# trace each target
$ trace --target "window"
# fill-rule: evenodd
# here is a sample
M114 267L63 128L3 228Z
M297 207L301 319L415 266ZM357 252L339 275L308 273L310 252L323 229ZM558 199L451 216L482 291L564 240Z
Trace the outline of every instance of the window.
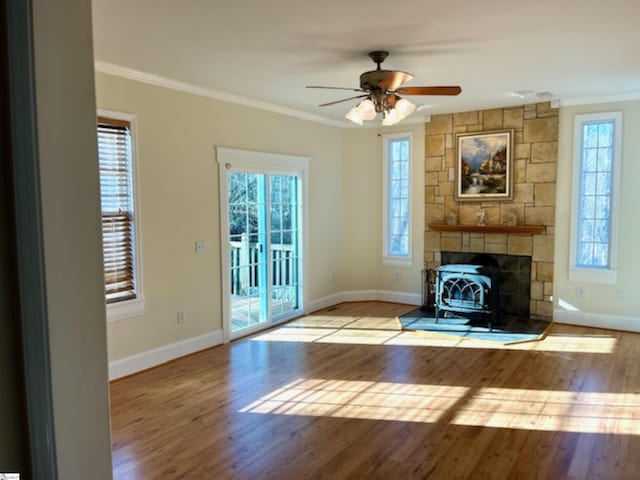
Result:
M619 192L622 115L618 112L597 114L577 115L575 120L574 175L571 266L570 273L570 280L600 283L616 283L617 211Z
M411 133L385 135L383 143L383 183L384 206L383 229L384 248L383 255L383 264L411 266L411 260L411 161Z
M132 136L132 117L123 115L115 116L99 116L97 129L100 179L105 295L109 319L122 318L142 313L139 278L137 271L138 263L134 188L134 178Z

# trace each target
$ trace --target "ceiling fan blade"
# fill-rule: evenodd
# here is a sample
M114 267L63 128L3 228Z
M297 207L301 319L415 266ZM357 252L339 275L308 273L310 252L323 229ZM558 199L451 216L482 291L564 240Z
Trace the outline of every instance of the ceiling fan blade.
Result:
M364 95L360 95L352 97L323 104L319 105L321 107L328 106L336 104L355 99L366 97L369 95L367 94L362 94Z
M343 87L322 86L306 86L305 88L325 89L344 90L360 92L366 91L364 90L355 88Z
M406 72L400 71L385 71L385 78L379 81L378 86L390 90L395 90L403 84L412 79L414 76Z
M429 87L421 86L423 87L418 86L414 87L405 87L397 89L395 93L403 95L449 95L454 96L460 94L462 90L460 86L433 86Z

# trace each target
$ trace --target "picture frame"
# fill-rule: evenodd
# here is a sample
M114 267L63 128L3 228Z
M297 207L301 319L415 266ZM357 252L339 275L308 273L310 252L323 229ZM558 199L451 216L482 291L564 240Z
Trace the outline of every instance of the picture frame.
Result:
M513 154L514 132L513 128L493 131L466 133L460 133L456 135L456 148L455 197L457 201L509 201L513 199Z

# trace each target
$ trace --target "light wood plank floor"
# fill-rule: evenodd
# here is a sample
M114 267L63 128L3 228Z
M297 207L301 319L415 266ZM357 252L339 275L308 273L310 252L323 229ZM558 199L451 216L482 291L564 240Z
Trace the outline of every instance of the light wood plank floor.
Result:
M111 391L114 479L301 479L305 478L558 479L565 478L640 479L640 334L555 325L543 341L510 346L466 340L434 334L400 331L396 317L414 307L380 302L345 303L246 339L211 349L112 383Z

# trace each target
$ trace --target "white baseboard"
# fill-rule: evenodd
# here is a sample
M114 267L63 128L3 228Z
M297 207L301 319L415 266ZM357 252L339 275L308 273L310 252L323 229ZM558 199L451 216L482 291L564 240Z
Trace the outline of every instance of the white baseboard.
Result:
M109 363L109 379L112 380L138 372L186 355L218 345L223 343L223 335L222 330L215 331L170 344L121 359Z
M339 303L343 302L343 294L340 292L338 293L307 302L306 314L311 313L331 306Z
M406 304L419 306L422 305L422 298L421 294L411 293L406 292L386 291L378 291L378 296L377 300L388 302Z
M378 300L378 290L362 290L360 291L348 291L342 292L343 296L343 301L347 302L368 301L374 301Z
M421 305L422 299L420 294L390 291L372 290L363 290L359 291L349 291L341 292L315 300L308 302L306 311L309 313L343 302L370 301L381 301L414 305Z
M581 326L619 330L634 332L640 332L640 318L626 316L606 314L593 313L577 311L572 311L555 308L553 316L554 322L559 323Z
M218 330L170 344L117 360L110 362L109 367L109 379L111 380L130 375L192 353L224 343L222 330ZM363 290L361 291L353 291L341 292L308 302L306 311L309 313L347 301L351 302L358 301L382 301L415 305L421 305L421 295L412 293L374 290Z

